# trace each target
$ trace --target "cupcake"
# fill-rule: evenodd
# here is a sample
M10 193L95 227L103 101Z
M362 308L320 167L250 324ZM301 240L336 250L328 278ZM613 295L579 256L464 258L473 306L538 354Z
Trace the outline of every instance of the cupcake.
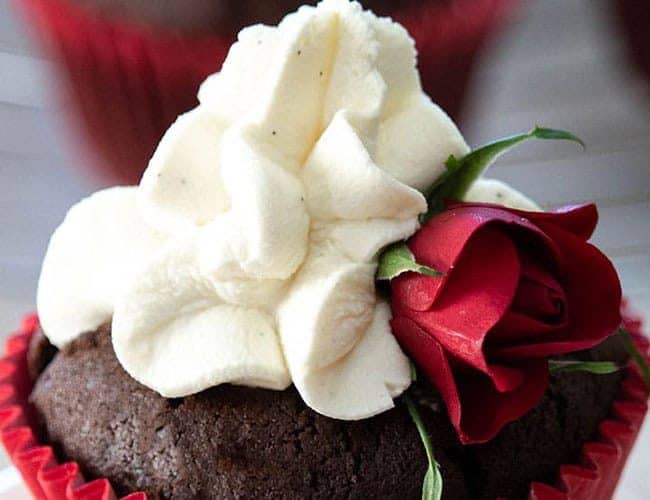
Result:
M119 183L137 183L164 132L178 115L195 107L197 87L210 74L218 70L239 29L255 22L276 23L286 13L301 4L299 0L252 1L234 0L149 1L137 0L18 0L27 19L48 52L60 61L63 71L66 106L82 135L86 136L86 151L103 173ZM420 54L419 64L425 89L452 117L459 113L465 88L479 47L512 9L517 0L402 0L396 1L370 0L364 3L384 15L391 15L411 31L416 40Z
M139 185L102 190L74 206L53 235L43 265L37 297L41 327L32 319L12 341L0 375L0 422L4 444L34 495L40 498L109 498L112 494L134 498L526 498L609 498L646 412L647 349L636 324L621 317L621 288L612 263L588 241L597 223L597 207L588 204L545 213L521 192L481 174L495 157L527 139L578 140L568 132L541 128L471 151L453 122L423 91L415 67L415 44L403 27L346 0L325 0L316 7L303 7L274 27L258 25L243 30L220 71L201 84L198 107L179 117L160 142Z

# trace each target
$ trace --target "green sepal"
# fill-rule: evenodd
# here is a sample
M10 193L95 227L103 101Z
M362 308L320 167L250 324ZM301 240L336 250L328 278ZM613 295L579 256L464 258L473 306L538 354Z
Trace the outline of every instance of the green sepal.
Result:
M423 265L417 263L415 257L405 242L400 242L390 246L380 255L376 276L376 280L391 280L405 272L414 272L434 277L441 277L445 275L427 266Z
M549 360L549 369L551 373L572 372L586 372L601 375L609 374L617 372L620 368L616 363L608 361L589 361L567 360Z
M417 372L417 368L414 362L413 361L409 361L410 371L411 382L416 382L418 378Z
M642 376L648 389L650 390L650 368L645 357L638 349L630 333L625 327L620 327L618 332L623 339L624 345L627 352L631 359L636 363L640 370Z

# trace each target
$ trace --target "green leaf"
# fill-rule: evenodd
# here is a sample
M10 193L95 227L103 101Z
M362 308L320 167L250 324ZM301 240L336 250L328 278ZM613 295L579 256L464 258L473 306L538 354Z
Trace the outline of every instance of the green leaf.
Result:
M638 349L630 333L625 327L619 328L618 333L622 336L626 350L631 359L637 364L648 389L650 389L650 368L645 357Z
M428 211L419 218L422 224L444 209L444 204L446 199L462 200L471 186L476 180L495 160L518 144L530 138L549 140L566 140L580 143L584 148L584 144L578 137L567 131L540 127L536 127L527 133L511 136L483 146L471 152L460 160L451 155L445 164L446 171L425 193L428 203Z
M441 277L443 274L429 267L417 263L413 254L404 242L400 242L387 248L380 256L376 277L377 280L391 280L405 272L415 272L429 276L436 277Z
M429 465L423 481L422 496L422 500L440 500L442 496L443 486L443 482L439 465L435 459L432 445L427 432L416 405L409 395L405 393L402 398L418 431L426 453Z
M440 471L440 469L429 464L423 483L422 494L422 500L439 500L442 495L442 477Z
M593 361L589 362L585 361L563 360L549 360L549 368L551 373L570 372L585 372L602 375L614 373L621 368L613 362L607 361Z
M416 382L417 380L417 368L413 361L409 361L410 367L411 382Z
M586 147L583 141L579 138L570 132L558 129L554 129L541 127L535 127L535 129L531 132L536 138L548 140L566 140L576 142L581 145L584 149Z

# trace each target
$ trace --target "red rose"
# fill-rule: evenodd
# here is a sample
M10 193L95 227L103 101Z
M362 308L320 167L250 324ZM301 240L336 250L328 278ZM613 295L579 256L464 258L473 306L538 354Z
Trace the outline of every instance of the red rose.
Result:
M440 278L409 272L392 280L393 332L401 344L441 393L452 421L463 443L485 442L495 436L506 423L517 419L534 407L544 394L548 381L548 357L592 347L605 339L620 325L621 290L617 274L609 260L587 241L596 226L598 215L594 204L569 208L553 213L524 212L493 205L459 204L431 219L408 243L417 261L445 274Z

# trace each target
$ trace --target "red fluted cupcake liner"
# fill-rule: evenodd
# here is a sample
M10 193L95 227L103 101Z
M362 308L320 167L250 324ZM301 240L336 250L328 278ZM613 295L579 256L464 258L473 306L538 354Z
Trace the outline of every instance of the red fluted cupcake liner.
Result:
M103 172L120 182L134 183L138 180L163 133L178 115L194 107L199 84L210 74L218 70L236 36L235 32L191 37L178 33L157 31L144 26L104 19L65 0L14 0L24 13L48 52L60 62L64 94L77 128L86 138L87 149ZM456 0L449 2L423 0L392 14L394 18L406 26L416 40L424 89L452 116L458 115L474 61L482 43L520 0Z
M599 424L598 433L595 440L583 444L580 463L560 466L557 483L553 485L538 483L532 483L529 498L533 500L607 500L611 499L627 459L634 445L647 411L648 390L637 366L630 362L618 397L612 406L611 416ZM650 361L650 343L641 331L642 323L640 318L633 315L625 305L623 311L625 327L630 333L639 351Z
M4 357L0 360L0 439L13 464L21 474L25 484L35 498L51 500L116 500L108 478L103 478L85 482L78 464L74 462L59 464L52 448L38 441L32 410L28 400L32 385L27 366L27 352L31 337L38 328L38 319L33 315L25 318L20 329L6 341ZM533 500L606 500L611 498L639 431L647 410L648 391L636 368L630 363L617 400L612 405L611 416L600 423L597 437L582 446L582 458L580 464L560 465L558 484L552 485L532 482L529 498ZM640 332L641 324L640 319L627 316L625 323L642 353L650 359L650 343ZM146 500L145 493L132 493L121 500Z
M28 400L32 384L27 369L27 352L30 338L38 327L38 320L34 315L24 318L21 328L6 341L4 357L0 361L0 439L10 459L21 475L26 486L37 500L115 500L116 498L108 479L97 479L89 482L85 482L78 465L73 462L59 464L51 447L39 443L32 413ZM142 493L134 493L122 498L125 500L146 500L146 495Z

